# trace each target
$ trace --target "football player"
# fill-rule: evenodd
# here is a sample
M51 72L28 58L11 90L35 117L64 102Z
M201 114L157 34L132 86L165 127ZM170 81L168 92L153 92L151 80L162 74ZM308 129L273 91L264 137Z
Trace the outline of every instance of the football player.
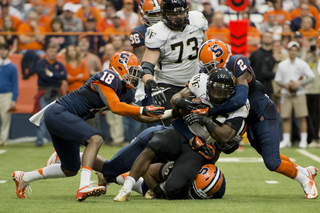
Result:
M188 11L187 0L162 0L160 7L162 17L162 21L147 28L145 39L145 43L146 49L144 53L141 66L143 67L142 79L151 94L154 105L161 105L168 109L172 108L169 101L173 95L183 89L185 85L199 70L199 65L197 59L198 50L202 43L207 40L206 31L208 27L208 23L203 14L197 11ZM170 120L165 120L166 125L170 124Z
M239 136L245 127L244 119L248 115L249 105L242 107L239 111L231 113L224 117L212 118L222 126L212 125L209 119L201 119L196 112L185 116L186 123L190 126L187 126L181 118L174 120L172 124L174 129L171 128L155 133L144 150L135 161L132 167L129 175L125 180L124 184L118 195L113 199L116 201L127 201L132 189L136 182L141 176L145 175L152 161L157 157L175 161L175 166L171 174L164 184L155 186L152 190L159 196L167 196L171 197L177 195L185 185L192 181L204 163L216 160L218 156L214 156L215 149L211 145L216 141L220 142L223 144L232 141L236 146L239 142ZM219 104L231 97L234 91L235 79L232 73L225 69L222 69L218 72L214 73L209 77L205 74L198 74L191 79L188 89L184 89L177 94L173 96L172 101L174 109L185 108L190 110L194 106L192 102L188 103L185 98L195 93L204 103L213 104ZM212 91L216 91L218 96ZM209 83L207 90L207 81Z
M293 162L287 157L279 153L280 134L279 129L279 114L274 104L264 92L264 87L260 82L256 80L254 72L247 57L240 55L235 55L230 57L225 54L226 51L223 42L218 40L210 40L203 44L199 51L199 59L205 68L207 73L213 72L219 67L223 66L233 72L236 78L235 95L223 104L209 109L207 116L215 116L231 112L238 109L243 106L248 98L250 103L250 112L246 120L248 125L247 134L250 144L262 157L266 167L270 170L284 175L299 182L304 190L306 199L312 199L318 196L316 185L314 178L317 174L317 168L313 166L303 168Z
M81 202L90 196L97 196L105 193L105 187L100 186L94 187L90 184L91 173L99 150L103 142L101 135L97 129L89 125L85 120L93 117L102 111L108 109L117 114L125 116L130 116L139 121L144 122L155 122L164 113L164 108L151 106L143 107L136 106L133 102L134 98L136 84L139 82L141 69L138 58L133 54L129 52L123 51L112 56L110 63L110 69L99 72L93 76L80 88L60 98L44 110L44 121L51 136L54 147L60 159L61 164L53 164L35 171L29 172L15 171L12 175L16 185L16 193L19 198L26 198L25 191L30 182L35 180L64 177L68 177L76 175L80 167L79 149L81 144L87 146L82 157L82 163L80 185L76 195L76 199Z

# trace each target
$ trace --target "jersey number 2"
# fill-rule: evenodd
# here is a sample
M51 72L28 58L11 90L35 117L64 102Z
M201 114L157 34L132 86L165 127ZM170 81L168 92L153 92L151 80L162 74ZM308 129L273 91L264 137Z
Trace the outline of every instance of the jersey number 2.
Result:
M197 58L198 52L198 42L197 38L193 37L191 38L189 38L186 43L188 47L193 41L194 45L193 47L192 45L192 51L195 51L195 55L190 54L188 57L188 60L195 60ZM182 63L182 59L184 46L182 41L171 45L171 50L173 51L177 48L175 47L180 47L178 59L175 63Z
M241 70L241 71L245 71L247 68L247 67L244 63L242 59L241 59L237 61L237 65L239 65L239 66Z

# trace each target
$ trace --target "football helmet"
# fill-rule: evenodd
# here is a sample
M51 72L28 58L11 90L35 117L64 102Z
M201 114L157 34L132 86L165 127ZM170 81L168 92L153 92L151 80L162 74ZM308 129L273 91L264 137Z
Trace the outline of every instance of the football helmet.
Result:
M207 96L209 97L210 103L214 105L215 106L219 105L225 101L232 97L235 92L236 79L233 74L232 72L225 68L220 68L210 74L207 83Z
M212 164L206 164L205 166L204 164L193 181L189 184L188 189L187 195L189 199L201 199L220 198L224 195L225 191L225 178L223 174L219 168Z
M121 80L126 83L127 88L130 89L134 88L136 89L141 79L141 75L142 69L140 65L140 63L138 59L134 54L127 51L123 51L115 54L111 57L110 62L110 68L114 71L119 74Z
M214 40L209 40L202 45L199 50L198 57L200 65L203 68L204 72L209 74L219 68L224 68L228 62L230 58L231 54L230 48L225 43L220 40L216 39L212 39Z
M186 25L188 24L189 20L188 12L188 8L186 0L162 0L161 3L161 10L162 20L166 25L169 29L183 31Z
M158 23L162 19L160 11L160 4L161 0L141 0L139 6L139 12L142 20L147 26L151 26L154 24Z

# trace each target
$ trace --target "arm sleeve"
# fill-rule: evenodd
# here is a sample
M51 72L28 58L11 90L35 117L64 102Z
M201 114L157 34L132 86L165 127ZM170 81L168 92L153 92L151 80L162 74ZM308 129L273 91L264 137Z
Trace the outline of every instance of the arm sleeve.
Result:
M232 112L238 109L244 105L246 104L247 99L249 90L247 86L240 84L235 86L235 95L225 102L225 104L222 104L218 106L209 109L209 116L216 116L220 114L223 114Z
M118 114L118 115L127 116L140 115L140 109L141 107L134 106L123 102L120 102L119 98L115 92L111 87L106 86L103 84L99 82L95 82L91 84L93 88L96 92L98 92L103 102L109 107L112 112Z

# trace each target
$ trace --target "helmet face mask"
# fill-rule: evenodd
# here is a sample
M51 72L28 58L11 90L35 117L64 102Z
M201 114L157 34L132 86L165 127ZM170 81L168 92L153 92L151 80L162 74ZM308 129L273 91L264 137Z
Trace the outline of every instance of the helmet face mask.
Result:
M151 26L157 23L162 20L160 9L160 1L162 0L141 0L140 3L139 7L139 11L141 18L146 26Z
M208 79L207 86L207 94L211 103L215 106L219 105L226 101L227 100L232 97L235 92L235 78L233 74L225 68L219 68L219 69L211 73Z
M161 4L161 8L162 20L166 25L169 29L183 31L186 25L188 24L189 20L188 12L188 8L186 0L162 0Z
M142 69L139 62L138 58L133 54L129 52L125 51L117 53L111 57L110 62L110 68L117 73L118 73L122 81L126 83L127 89L136 89L141 79L141 75Z

